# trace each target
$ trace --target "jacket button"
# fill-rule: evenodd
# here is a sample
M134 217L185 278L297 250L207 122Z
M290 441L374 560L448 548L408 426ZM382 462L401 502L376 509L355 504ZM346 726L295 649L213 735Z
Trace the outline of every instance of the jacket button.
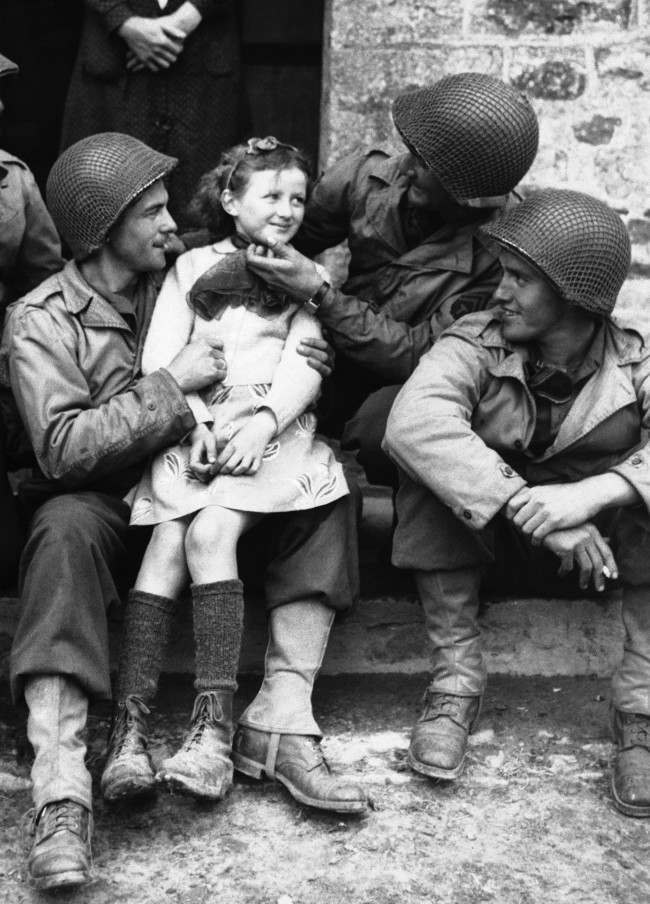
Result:
M467 520L471 520L472 518L472 513L468 510L464 510L463 515L463 517Z
M520 439L516 439L514 443L514 447L519 450L523 448L523 443Z
M503 472L506 477L510 477L514 476L514 471L510 466L506 465L503 470Z
M156 403L152 401L149 401L147 405L148 410L153 411L156 409Z
M641 464L643 460L641 456L639 455L634 455L630 460L631 464L637 466Z

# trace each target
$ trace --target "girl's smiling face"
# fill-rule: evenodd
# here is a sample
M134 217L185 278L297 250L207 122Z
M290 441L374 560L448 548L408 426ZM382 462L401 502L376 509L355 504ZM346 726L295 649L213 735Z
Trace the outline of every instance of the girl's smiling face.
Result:
M289 243L300 226L304 217L307 189L307 177L297 166L279 170L268 169L252 172L243 190L236 195L228 189L223 192L222 203L225 211L232 216L235 222L236 231L246 239L256 243L268 245L278 242Z

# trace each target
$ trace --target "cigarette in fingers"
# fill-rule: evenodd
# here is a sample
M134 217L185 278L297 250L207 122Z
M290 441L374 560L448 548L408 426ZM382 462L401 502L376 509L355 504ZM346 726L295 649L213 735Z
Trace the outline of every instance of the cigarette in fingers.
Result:
M602 569L602 574L606 577L604 578L610 579L612 578L612 574L610 570L607 566L603 566Z

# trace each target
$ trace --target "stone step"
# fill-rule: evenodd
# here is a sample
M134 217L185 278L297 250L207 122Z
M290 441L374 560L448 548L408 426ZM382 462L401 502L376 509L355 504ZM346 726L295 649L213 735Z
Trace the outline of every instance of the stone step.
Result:
M362 595L356 610L335 624L322 672L332 675L373 674L415 674L429 671L428 643L420 607L408 575L389 566L388 561L392 516L390 490L365 485L360 540ZM619 595L611 594L596 599L490 598L483 600L481 622L487 666L491 673L511 675L611 675L622 653L622 632ZM242 674L258 674L262 671L266 637L264 601L257 595L247 601L245 638L240 663ZM174 641L166 657L165 670L170 673L189 674L193 673L193 645L188 605L180 610L173 634ZM0 674L6 674L10 644L18 620L19 602L15 597L0 598ZM117 621L110 624L112 659L115 664L121 628Z
M620 601L615 594L596 600L523 599L491 600L486 603L480 620L488 669L490 673L516 675L611 675L622 653L622 631L620 617ZM352 613L334 627L323 669L324 674L336 675L349 674L422 673L429 670L428 650L421 609L414 595L363 597ZM257 674L262 670L266 636L264 609L260 600L249 600L246 616L246 633L240 663L242 673ZM186 610L178 617L173 634L174 641L166 656L165 671L190 675L193 671L193 647L190 619ZM19 600L3 597L0 601L0 674L6 674L10 643L18 620ZM115 663L121 625L112 621L110 633L112 656Z

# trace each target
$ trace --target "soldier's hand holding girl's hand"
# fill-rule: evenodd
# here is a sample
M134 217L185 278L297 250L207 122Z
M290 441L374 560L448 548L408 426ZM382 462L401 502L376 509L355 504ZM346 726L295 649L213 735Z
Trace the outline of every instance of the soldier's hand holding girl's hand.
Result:
M194 428L191 435L191 447L189 463L190 469L196 478L205 483L211 479L217 458L217 448L216 439L211 430L205 424L201 423Z

